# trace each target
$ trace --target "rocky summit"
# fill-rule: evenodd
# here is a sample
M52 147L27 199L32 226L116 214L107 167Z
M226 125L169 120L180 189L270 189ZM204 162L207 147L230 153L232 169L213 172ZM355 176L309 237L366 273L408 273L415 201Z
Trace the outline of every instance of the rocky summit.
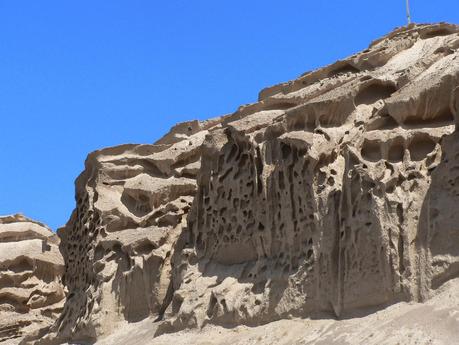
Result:
M14 340L23 344L211 344L459 344L459 229L459 119L459 26L442 23L403 27L372 43L367 50L320 69L304 74L297 79L261 90L258 102L240 107L235 113L205 121L192 121L179 124L153 145L127 144L90 153L76 184L76 207L67 224L54 236L43 226L18 216L2 218L0 226L0 344Z

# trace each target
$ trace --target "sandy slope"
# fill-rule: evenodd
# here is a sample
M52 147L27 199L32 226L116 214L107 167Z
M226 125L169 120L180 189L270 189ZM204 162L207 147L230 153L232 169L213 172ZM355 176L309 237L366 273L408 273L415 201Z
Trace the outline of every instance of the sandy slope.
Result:
M135 324L127 325L110 336L96 343L98 345L113 345L117 344L134 345L140 344L149 345L188 345L192 344L207 345L249 345L253 344L300 345L344 345L348 344L357 345L427 345L459 344L459 279L455 279L446 284L438 290L436 296L424 304L408 303L398 303L383 310L364 317L338 321L331 319L314 320L306 319L284 320L253 328L242 326L230 329L219 327L206 327L200 332L195 331L167 334L154 338L155 325L151 318Z

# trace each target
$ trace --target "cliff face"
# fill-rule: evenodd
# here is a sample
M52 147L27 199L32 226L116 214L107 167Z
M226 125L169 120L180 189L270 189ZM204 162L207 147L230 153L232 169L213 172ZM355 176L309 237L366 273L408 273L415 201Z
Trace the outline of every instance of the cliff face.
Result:
M77 207L67 225L59 231L65 264L64 281L69 291L62 314L43 343L51 339L89 341L110 333L115 325L125 321L132 322L152 317L158 320L157 334L208 324L233 325L256 325L293 316L305 317L325 314L340 317L402 301L423 301L444 282L459 275L459 217L453 208L459 201L459 135L455 130L459 108L459 27L446 24L412 26L397 30L372 44L367 50L292 81L263 90L257 103L240 107L234 114L203 122L194 121L178 125L154 145L126 145L100 150L89 155L85 169L76 182Z
M59 238L43 225L20 215L0 217L0 343L16 344L26 336L34 335L39 336L56 320L62 309L64 301L64 288L61 282L60 277L64 269L64 263L58 248Z

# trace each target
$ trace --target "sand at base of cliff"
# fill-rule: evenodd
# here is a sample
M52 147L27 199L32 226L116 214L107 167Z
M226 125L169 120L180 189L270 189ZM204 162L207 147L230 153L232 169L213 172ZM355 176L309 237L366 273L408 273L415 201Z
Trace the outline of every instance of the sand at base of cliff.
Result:
M436 296L425 304L409 303L399 303L373 314L367 316L338 321L331 319L301 319L283 320L256 327L249 327L241 326L229 329L221 327L209 326L200 331L184 331L172 334L167 334L154 338L156 325L151 318L138 323L128 324L112 335L95 343L99 345L110 345L119 344L132 345L136 344L151 345L258 345L265 344L288 345L364 345L451 345L459 343L459 278L449 282L439 289Z

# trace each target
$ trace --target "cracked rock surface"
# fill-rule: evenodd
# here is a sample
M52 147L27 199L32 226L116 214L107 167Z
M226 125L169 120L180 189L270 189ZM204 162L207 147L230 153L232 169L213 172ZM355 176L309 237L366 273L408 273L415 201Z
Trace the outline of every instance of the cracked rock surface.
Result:
M369 314L393 304L428 301L446 283L459 275L459 214L455 209L459 201L459 61L459 26L442 23L400 28L373 43L364 51L288 82L261 90L257 103L242 106L234 113L206 121L191 121L177 125L159 141L151 145L128 144L96 151L89 155L83 172L76 181L76 208L67 224L58 231L65 268L63 279L68 291L64 307L58 320L37 344L56 344L67 341L92 343L113 333L115 329L136 322L149 323L152 336L164 336L168 333L212 327L262 326L271 322L293 318L346 318ZM251 344L270 343L264 337ZM450 325L458 326L458 321L453 318Z

